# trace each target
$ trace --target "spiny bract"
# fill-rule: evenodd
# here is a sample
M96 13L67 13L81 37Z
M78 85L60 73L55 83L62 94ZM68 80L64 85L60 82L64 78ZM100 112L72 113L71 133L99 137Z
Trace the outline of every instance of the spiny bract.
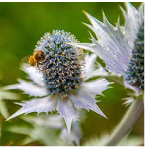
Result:
M103 18L104 22L102 22L87 13L85 13L92 25L86 24L95 34L98 40L96 40L91 34L91 37L92 43L72 43L74 46L89 50L97 54L101 58L105 61L106 65L106 69L111 73L121 76L125 77L125 86L134 90L136 95L140 95L142 93L144 82L144 28L144 16L143 9L144 5L142 4L139 8L138 10L133 6L129 3L125 3L126 5L127 10L126 12L123 8L122 10L125 17L125 26L121 26L119 21L118 21L116 26L111 25L103 12Z
M40 68L43 73L45 81L47 88L51 94L63 96L61 97L67 97L68 94L78 88L81 82L81 69L83 65L82 60L83 62L83 54L84 56L82 49L74 47L71 47L73 46L65 43L68 42L77 42L76 38L72 35L70 33L58 30L52 32L52 36L50 33L46 33L41 39L38 43L35 50L43 50L46 54L46 58L45 62L41 63L38 63Z

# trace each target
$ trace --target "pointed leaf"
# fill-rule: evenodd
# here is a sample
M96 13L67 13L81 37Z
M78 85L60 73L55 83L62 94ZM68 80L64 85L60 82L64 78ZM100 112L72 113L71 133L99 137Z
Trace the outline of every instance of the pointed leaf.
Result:
M22 103L21 102L22 108L15 113L7 119L9 120L22 114L27 114L33 112L42 113L40 112L45 112L47 113L55 109L56 99L50 97L47 97L43 98L38 98Z
M78 96L72 95L71 98L72 102L74 103L75 107L79 108L83 108L87 110L91 110L97 113L106 118L107 118L105 115L97 105L96 103L97 101L95 100L95 96L91 94L90 94L87 92L82 92L77 95Z
M103 91L109 88L109 86L108 85L113 83L108 82L106 79L98 79L96 80L95 80L87 82L83 82L80 89L82 89L82 91L84 91L85 93L85 91L91 94L96 95L102 94Z
M29 82L19 79L18 81L20 82L17 84L7 86L6 89L18 89L24 91L24 93L29 94L31 96L36 96L41 97L47 95L48 93L47 89L40 87L36 85L31 82Z
M59 112L62 117L64 117L67 127L69 133L70 133L72 121L73 119L77 119L77 114L76 110L73 105L71 101L69 99L65 99L65 100L60 99L57 104L57 111Z

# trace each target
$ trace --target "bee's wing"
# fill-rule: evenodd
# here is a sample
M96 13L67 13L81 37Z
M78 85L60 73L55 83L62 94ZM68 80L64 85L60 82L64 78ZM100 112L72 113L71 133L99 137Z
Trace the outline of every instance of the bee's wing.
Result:
M22 58L21 62L23 65L23 66L27 67L31 67L30 62L29 64L29 59L31 55L27 56L26 56Z
M28 63L29 65L29 59L31 55L23 57L21 61L24 63Z

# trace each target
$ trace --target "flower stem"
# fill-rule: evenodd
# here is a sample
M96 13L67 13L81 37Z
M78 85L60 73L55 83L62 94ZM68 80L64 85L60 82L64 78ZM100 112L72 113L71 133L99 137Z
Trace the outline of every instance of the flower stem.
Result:
M131 105L123 118L119 124L115 129L112 134L109 140L105 145L108 146L114 146L118 144L131 130L134 124L135 124L144 108L143 103L143 99L138 99L134 101Z

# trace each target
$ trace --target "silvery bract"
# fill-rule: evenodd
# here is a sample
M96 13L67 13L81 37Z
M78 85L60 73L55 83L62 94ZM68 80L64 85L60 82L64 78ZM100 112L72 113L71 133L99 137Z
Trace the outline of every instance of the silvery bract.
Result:
M104 13L103 12L103 16L104 22L101 22L89 14L85 13L92 25L86 24L85 25L89 27L95 34L98 39L97 41L91 34L91 37L92 43L71 43L75 46L85 49L89 50L98 55L105 61L106 65L106 69L113 74L120 75L118 76L123 75L125 79L125 83L126 87L133 89L136 93L136 95L139 95L144 89L144 24L143 7L143 3L138 10L129 3L126 3L127 13L126 11L122 9L123 13L125 17L125 26L121 26L118 19L118 21L116 27L110 24L106 17ZM132 99L131 97L130 101L129 99L126 100L130 103Z
M45 85L43 77L43 74L34 67L28 66L24 64L22 67L22 70L27 73L32 81L30 82L20 79L17 81L20 83L13 85L7 86L7 89L19 89L23 91L24 93L29 95L35 97L34 99L21 103L15 103L17 104L21 106L22 106L22 108L12 115L8 120L22 114L27 114L33 112L37 112L38 114L42 112L46 112L46 113L50 112L56 109L65 120L67 127L67 128L70 133L72 121L78 119L78 113L79 109L83 108L87 110L91 110L99 114L104 117L106 117L105 115L100 109L96 103L97 101L96 99L95 101L96 95L101 95L104 90L108 89L109 82L107 80L103 79L98 79L91 81L87 81L89 77L90 78L94 76L98 76L104 72L102 66L98 69L95 68L95 63L97 56L93 54L91 55L87 54L85 57L85 72L83 72L83 79L84 79L80 86L80 87L77 92L73 94L69 94L68 98L67 99L63 99L59 97L55 98L49 94Z

